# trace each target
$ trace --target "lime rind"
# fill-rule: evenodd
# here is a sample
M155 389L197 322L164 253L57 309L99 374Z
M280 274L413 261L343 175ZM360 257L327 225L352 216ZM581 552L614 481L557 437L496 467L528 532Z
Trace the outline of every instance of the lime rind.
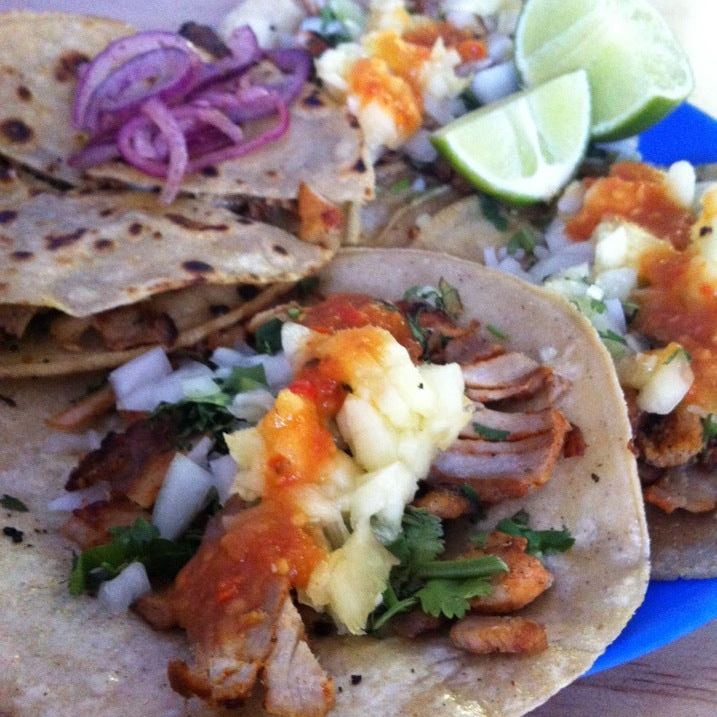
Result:
M571 179L583 157L588 143L591 117L590 90L586 73L581 70L555 79L536 88L511 95L498 103L473 111L433 134L432 141L438 150L458 172L479 189L513 203L524 204L550 200Z
M593 96L593 116L592 137L603 140L618 139L638 133L660 120L686 98L694 86L689 63L666 22L646 0L577 0L573 3L566 3L562 0L527 0L517 26L515 59L519 73L528 87L582 67L589 73Z

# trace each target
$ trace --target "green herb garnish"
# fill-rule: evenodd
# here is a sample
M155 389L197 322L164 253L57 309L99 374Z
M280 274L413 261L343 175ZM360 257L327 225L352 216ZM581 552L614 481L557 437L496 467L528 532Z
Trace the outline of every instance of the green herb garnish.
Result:
M215 441L215 450L221 453L227 453L228 449L224 440L224 433L230 432L236 428L237 420L226 406L214 403L185 400L176 403L161 403L154 411L151 417L168 416L172 422L173 426L172 434L178 448L186 448L190 444L190 439L198 435L207 435Z
M717 421L715 418L714 414L709 414L704 418L702 419L703 437L703 443L706 447L713 439L717 438Z
M604 331L597 331L600 338L607 341L611 341L626 346L627 342L625 338L619 334L612 330L609 329Z
M521 249L528 254L532 252L537 243L534 233L528 227L523 227L510 238L506 246L508 254L514 255Z
M673 351L673 352L667 359L663 364L667 365L671 363L679 357L683 358L690 362L692 358L690 353L682 347L679 347Z
M505 231L508 227L508 221L502 212L500 203L492 197L484 194L479 194L479 203L483 215L498 231Z
M171 580L194 554L199 546L205 523L209 514L216 509L216 502L212 496L208 496L205 512L182 538L173 541L161 538L158 529L143 518L138 518L131 526L111 528L112 542L90 548L75 556L69 581L69 591L71 595L79 595L83 593L95 593L101 583L115 577L132 562L138 561L144 564L150 579Z
M257 329L255 333L255 344L257 352L272 355L277 353L282 350L281 337L281 331L283 323L279 318L272 318Z
M566 528L559 530L533 530L529 528L529 515L524 511L520 511L512 517L501 520L496 527L497 530L510 535L524 537L528 542L526 551L537 557L566 551L572 547L575 541Z
M441 278L437 288L432 286L413 286L406 290L403 297L404 301L415 301L424 302L435 308L445 312L448 316L454 319L458 318L463 311L463 307L458 290L443 278Z
M8 494L3 494L0 500L0 504L4 509L16 512L28 512L28 507L19 499Z
M507 571L506 563L494 556L448 560L437 559L444 552L443 529L440 519L423 510L409 507L404 514L402 522L402 533L388 548L401 562L392 569L382 603L372 617L372 629L377 630L396 615L419 605L424 612L437 617L443 615L449 618L462 617L469 609L471 598L488 594L491 589L489 578L499 572Z
M495 326L491 324L487 324L485 329L495 337L501 340L507 340L508 336Z
M395 194L399 194L409 190L411 187L411 181L409 177L405 177L394 182L390 187L390 192Z
M590 301L590 308L595 312L600 314L604 314L607 310L606 304L602 300L591 298Z
M472 424L474 432L486 440L499 442L504 441L510 436L510 432L508 431L492 428L476 422Z

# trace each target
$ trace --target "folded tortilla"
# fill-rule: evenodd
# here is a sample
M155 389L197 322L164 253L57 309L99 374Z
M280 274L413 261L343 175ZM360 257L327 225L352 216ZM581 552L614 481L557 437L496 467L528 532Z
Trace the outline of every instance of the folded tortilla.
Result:
M610 358L586 321L561 301L506 276L452 257L409 250L346 250L321 273L325 291L360 291L391 300L412 284L435 284L442 277L459 289L467 317L500 327L510 348L536 356L549 345L555 352L552 368L572 383L557 405L582 431L586 442L585 455L560 462L553 477L542 490L494 508L483 525L468 527L471 532L525 508L537 529L567 527L577 541L571 551L547 558L556 584L522 613L546 625L550 648L534 656L470 656L451 647L446 635L412 640L347 637L315 638L312 647L337 684L336 717L360 717L370 714L422 717L479 715L513 717L526 713L585 671L619 633L643 598L648 578L648 541L635 461L628 448L630 428ZM184 638L177 634L156 633L133 615L111 616L92 598L70 598L66 589L72 548L54 530L63 519L47 511L47 502L60 493L73 460L42 451L48 434L41 421L83 390L81 381L3 382L0 393L11 401L1 403L0 491L24 500L30 511L12 514L5 522L24 532L25 542L0 550L0 587L5 597L0 623L5 648L0 653L0 705L14 717L29 717L47 712L119 716L218 715L202 704L187 703L166 684L166 660L187 654ZM229 714L263 716L258 697Z
M0 377L11 377L59 374L116 366L156 342L171 348L190 346L216 330L229 326L271 302L285 286L320 268L333 256L340 242L339 234L325 233L318 244L300 240L283 229L241 217L228 210L193 199L181 198L168 207L159 203L154 193L123 191L88 193L57 192L26 185L19 177L9 174L4 182L9 192L0 196L0 326L8 339L0 350ZM48 309L79 319L102 316L105 312L132 305L137 316L127 316L126 321L161 320L167 325L166 334L158 340L141 342L138 346L81 341L82 321L49 323ZM274 287L257 297L240 289L245 284Z
M48 177L75 186L87 184L87 177L68 164L68 159L84 145L85 137L71 126L71 111L78 65L94 57L111 41L135 32L131 26L110 19L62 13L39 13L16 11L0 14L0 131L0 153ZM292 105L290 130L278 141L242 158L221 163L213 170L185 177L181 190L196 195L248 196L269 199L295 199L301 183L306 183L332 202L365 201L373 196L373 170L360 128L344 107L332 101L312 85L307 85L304 94ZM157 186L159 181L118 162L113 162L91 170L92 177L113 180L135 187L148 188Z

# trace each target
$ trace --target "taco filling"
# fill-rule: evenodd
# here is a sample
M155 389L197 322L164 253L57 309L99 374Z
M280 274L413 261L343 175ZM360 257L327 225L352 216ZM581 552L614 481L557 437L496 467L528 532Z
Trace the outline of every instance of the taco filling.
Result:
M206 364L186 365L172 372L164 355L143 356L110 375L119 410L132 413L132 424L122 433L112 433L72 471L67 489L87 491L108 480L107 497L75 510L64 530L86 549L75 562L70 589L95 591L114 608L121 583L149 586L146 569L160 590L140 596L135 609L156 628L184 627L192 647L193 662L170 661L169 680L176 691L228 707L246 700L259 677L265 683L265 709L274 714L324 715L334 703L333 682L310 651L293 595L314 622L327 613L341 633L390 632L411 638L449 624L451 644L470 653L537 653L547 648L548 635L540 622L513 615L551 587L554 577L537 556L568 549L574 542L566 530L531 531L524 513L502 520L494 531L477 533L445 554L443 521L454 521L507 499L524 497L549 480L574 428L554 403L569 384L521 352L509 352L475 321L461 327L454 321L463 310L457 290L442 280L438 288L416 286L397 304L358 294L337 294L304 306L292 303L253 318L255 349L281 352L268 356L248 350L217 349ZM168 544L207 524L197 551L170 582L162 556L120 551L119 561L104 560L119 546ZM184 397L177 403L164 400L179 382ZM215 494L208 524L206 503ZM194 443L188 455L180 446Z

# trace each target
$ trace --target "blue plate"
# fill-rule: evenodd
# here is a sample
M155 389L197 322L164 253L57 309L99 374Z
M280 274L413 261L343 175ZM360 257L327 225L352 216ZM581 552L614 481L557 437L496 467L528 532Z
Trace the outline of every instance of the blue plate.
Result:
M637 658L685 635L717 617L717 579L704 580L681 580L666 582L651 581L644 602L619 637L596 662L588 674L594 674ZM686 103L660 123L643 134L640 139L640 149L645 160L660 165L667 165L682 159L697 163L717 162L717 121Z

